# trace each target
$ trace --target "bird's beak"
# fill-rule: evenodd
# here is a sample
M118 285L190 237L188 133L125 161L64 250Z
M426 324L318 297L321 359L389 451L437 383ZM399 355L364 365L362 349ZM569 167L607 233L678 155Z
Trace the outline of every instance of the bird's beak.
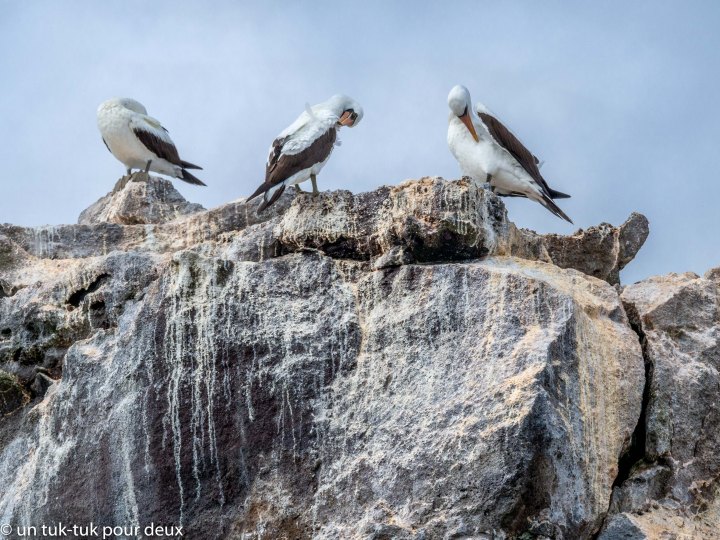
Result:
M470 132L476 142L479 142L479 139L475 129L470 115L466 109L464 114L458 117L464 124Z
M350 127L354 125L355 119L349 111L345 111L339 119L338 124L342 126L346 126Z

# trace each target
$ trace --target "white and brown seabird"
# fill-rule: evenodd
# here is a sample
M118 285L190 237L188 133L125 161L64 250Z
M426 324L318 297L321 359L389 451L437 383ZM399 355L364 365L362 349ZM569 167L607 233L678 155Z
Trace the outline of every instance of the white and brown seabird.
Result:
M257 211L262 211L274 203L282 194L287 186L293 185L301 192L297 184L311 179L314 195L318 193L316 177L327 161L337 141L337 130L342 126L352 127L358 124L363 116L363 109L354 99L343 95L336 95L322 103L308 108L299 117L274 140L270 149L266 169L265 182L248 198L248 202L263 193L264 199Z
M447 136L449 148L459 164L463 173L478 182L488 182L495 193L502 196L526 197L539 203L555 215L571 223L573 222L557 205L553 199L567 198L571 196L550 188L539 170L540 162L484 105L477 103L474 111L472 106L469 91L463 86L457 85L448 94L448 104L451 110Z
M182 180L191 184L205 186L203 182L190 173L186 169L203 169L198 166L180 159L178 152L166 129L155 119L147 115L147 109L135 100L128 98L113 98L102 103L97 109L97 122L103 141L110 152L127 167L127 173L131 174L133 169L143 169L147 172L152 171Z

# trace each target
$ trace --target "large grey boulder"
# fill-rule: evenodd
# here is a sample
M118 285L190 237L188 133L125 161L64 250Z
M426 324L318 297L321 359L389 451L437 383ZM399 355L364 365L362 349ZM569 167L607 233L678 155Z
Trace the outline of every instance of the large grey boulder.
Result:
M644 411L639 427L635 462L626 479L615 491L610 512L624 513L622 518L612 518L601 538L615 538L610 532L629 522L643 534L640 538L659 538L659 534L687 535L693 538L714 538L720 527L720 504L718 500L720 481L720 327L720 269L712 269L703 277L690 273L653 277L625 288L621 295L631 322L641 337L648 375Z
M332 383L323 415L328 439L323 441L314 514L322 525L318 538L394 537L399 538L512 537L525 533L556 538L590 538L599 526L617 470L618 457L625 448L639 413L643 374L639 347L611 286L575 272L512 258L494 258L485 261L452 265L406 266L399 270L369 273L357 283L362 339L355 369Z
M0 268L0 278L14 292L0 297L0 366L23 391L22 402L0 421L0 524L95 523L144 527L152 522L182 526L186 538L593 538L605 520L613 486L640 415L645 374L642 350L614 287L608 283L642 242L639 236L621 257L619 244L632 235L605 230L610 253L600 279L547 262L565 249L562 239L521 238L497 197L469 182L430 178L356 195L341 191L313 197L288 193L264 215L242 200L156 224L97 223L38 228L2 226L10 261ZM579 233L569 241L576 251L597 243L596 236ZM588 264L578 255L567 264Z

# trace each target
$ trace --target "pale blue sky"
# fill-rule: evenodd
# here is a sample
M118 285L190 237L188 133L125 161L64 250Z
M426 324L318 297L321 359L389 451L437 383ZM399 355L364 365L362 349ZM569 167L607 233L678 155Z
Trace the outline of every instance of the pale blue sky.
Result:
M622 276L626 283L654 274L690 270L700 273L720 263L720 182L716 165L720 135L720 2L447 2L425 5L420 2L142 2L0 1L0 66L3 84L0 105L1 221L27 225L74 223L80 211L110 190L124 169L104 148L95 125L96 106L106 98L118 96L137 98L169 129L184 159L201 165L206 189L175 182L187 199L211 207L250 194L263 178L267 149L273 138L303 110L305 102L316 103L337 92L351 95L365 107L365 118L356 129L341 131L342 143L319 178L320 189L346 188L358 192L427 175L457 178L460 172L446 145L447 92L460 82L504 120L545 163L542 171L552 186L574 196L560 204L580 228L604 221L619 225L634 209L647 214L651 224L650 240ZM572 233L575 229L527 200L506 200L512 221L541 232Z

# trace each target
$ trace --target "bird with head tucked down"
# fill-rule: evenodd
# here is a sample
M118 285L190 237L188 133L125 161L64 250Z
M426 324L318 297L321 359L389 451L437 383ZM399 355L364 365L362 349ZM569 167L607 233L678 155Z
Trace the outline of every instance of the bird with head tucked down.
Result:
M247 199L249 201L262 194L263 200L257 211L262 211L277 201L287 186L294 185L299 192L298 184L311 179L314 195L318 194L316 176L326 163L337 141L337 131L342 127L353 127L359 123L363 117L363 109L356 101L346 95L335 95L326 101L306 109L292 124L276 137L271 146L266 167L265 182Z
M526 197L539 203L555 215L571 223L571 219L557 206L553 199L569 198L570 196L549 187L539 170L540 161L483 105L478 102L473 110L469 91L463 86L459 85L452 88L448 96L448 104L450 111L447 138L449 148L459 164L464 174L479 182L488 182L495 193L502 196Z
M202 169L201 167L180 159L178 152L167 130L155 119L147 115L147 109L136 100L128 98L113 98L102 103L97 109L97 122L103 141L110 152L127 167L127 173L131 174L133 169L143 169L147 172L152 171L182 180L191 184L205 186L203 182L190 173L187 169Z

